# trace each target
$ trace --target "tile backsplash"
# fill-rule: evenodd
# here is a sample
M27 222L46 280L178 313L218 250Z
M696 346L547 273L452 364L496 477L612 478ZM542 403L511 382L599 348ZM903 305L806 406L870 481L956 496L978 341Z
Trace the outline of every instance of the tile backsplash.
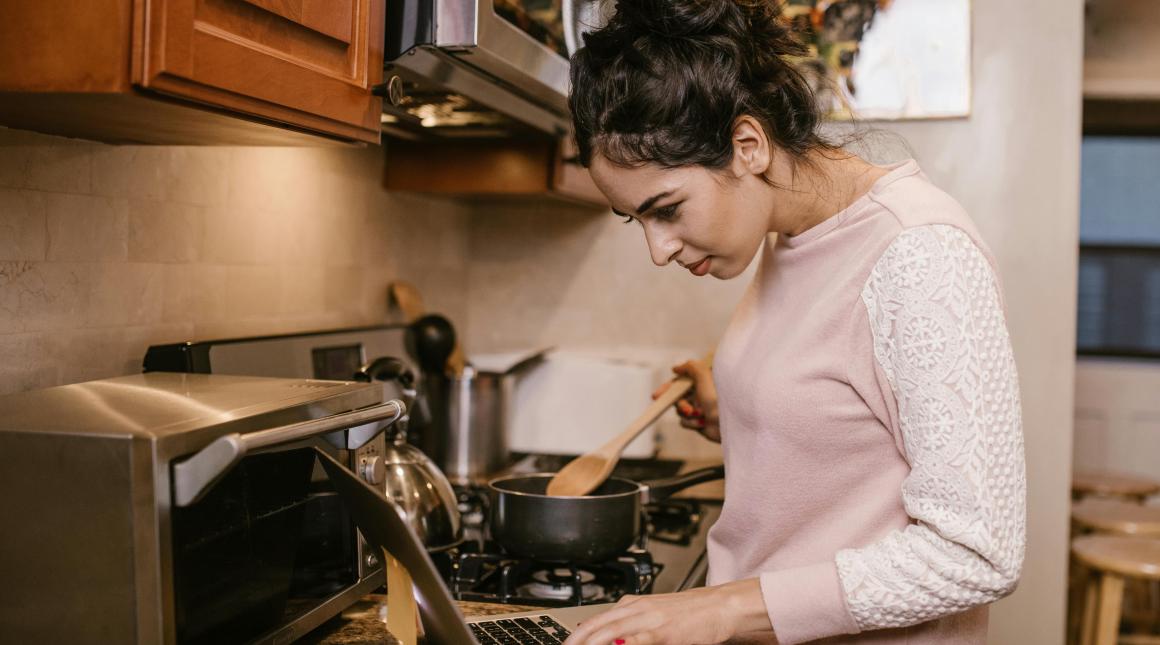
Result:
M387 192L381 188L382 148L267 148L116 146L0 129L0 394L137 372L149 344L371 324L388 319L385 288L391 279L406 279L420 288L429 310L442 312L456 323L468 353L553 345L665 366L712 349L748 279L726 283L694 278L673 265L660 269L651 264L639 227L622 225L609 211L545 201L450 200ZM670 419L661 425L667 449L701 454L707 446Z
M460 202L387 193L380 188L381 148L259 148L112 146L0 128L0 393L136 372L146 347L153 343L375 323L387 319L385 286L393 277L412 281L424 292L429 306L465 322L469 209Z

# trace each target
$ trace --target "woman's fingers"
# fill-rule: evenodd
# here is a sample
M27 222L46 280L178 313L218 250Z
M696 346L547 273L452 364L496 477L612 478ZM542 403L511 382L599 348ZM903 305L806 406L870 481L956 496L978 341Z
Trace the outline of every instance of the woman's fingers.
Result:
M711 364L704 360L691 360L672 367L674 374L692 379L694 384L691 390L673 405L679 417L681 427L699 432L712 441L720 441L720 433L718 428L717 401L716 389L712 379L712 371ZM657 398L672 386L670 382L661 385L652 394L653 399Z
M672 368L673 372L682 376L687 376L693 379L698 385L708 380L711 380L711 366L707 363L701 360L689 360Z
M619 602L617 607L581 624L566 641L566 645L610 645L620 640L625 644L650 645L654 642L649 633L658 627L659 612L649 611L625 611Z
M692 360L673 367L674 373L691 378L695 383L690 395L701 404L716 400L716 391L712 376L711 365L701 360Z
M573 632L565 645L609 645L622 641L622 645L699 644L718 643L726 641L735 633L731 606L735 592L727 586L700 588L677 593L659 594L623 599L608 611L584 622ZM753 585L753 594L760 604L760 589Z
M676 408L679 415L683 417L694 418L698 418L703 416L703 412L698 408L688 399L681 399L676 404Z
M599 614L580 623L565 641L565 645L583 645L594 642L591 637L622 616L629 615L629 611L625 609L632 602L628 600L629 595L621 598L612 609ZM608 638L606 645L621 637Z
M691 397L695 395L695 390L691 390L689 395L684 398L680 399L674 404L678 415L685 417L697 417L704 416L702 412L693 402ZM655 400L658 398L673 385L671 381L663 384L651 393L651 398Z
M705 429L706 425L705 421L701 419L688 418L690 419L681 418L679 425L687 429L699 431Z

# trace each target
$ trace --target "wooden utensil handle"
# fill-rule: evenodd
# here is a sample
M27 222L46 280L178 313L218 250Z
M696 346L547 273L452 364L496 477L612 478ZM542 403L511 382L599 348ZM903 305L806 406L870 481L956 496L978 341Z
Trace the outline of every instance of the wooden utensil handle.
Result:
M467 362L464 353L458 340L457 340L452 352L448 358L446 364L446 370L456 377L462 376Z
M407 282L395 281L388 286L389 296L402 312L406 323L411 323L424 315L425 307L421 296L416 288Z
M690 377L679 377L670 382L669 387L663 392L627 427L625 431L611 440L595 452L614 457L620 454L625 447L669 408L688 393L693 388L694 382Z
M413 582L408 570L397 560L383 549L387 583L387 629L404 645L418 645L418 614L413 592Z

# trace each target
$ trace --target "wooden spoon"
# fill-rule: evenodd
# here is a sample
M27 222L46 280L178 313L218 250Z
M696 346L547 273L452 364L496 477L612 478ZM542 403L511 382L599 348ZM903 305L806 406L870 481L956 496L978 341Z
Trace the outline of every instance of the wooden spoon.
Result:
M639 416L621 433L593 451L579 457L564 466L550 481L546 493L551 496L580 496L587 495L598 487L608 478L626 446L671 406L688 393L694 385L694 381L687 377L680 377L673 380L668 388Z
M447 360L446 367L447 371L453 375L458 377L463 375L467 362L462 346L458 340L459 336L457 333L455 343L451 353Z
M388 300L394 302L404 316L404 322L411 323L426 314L423 299L415 286L403 281L393 281L388 286Z

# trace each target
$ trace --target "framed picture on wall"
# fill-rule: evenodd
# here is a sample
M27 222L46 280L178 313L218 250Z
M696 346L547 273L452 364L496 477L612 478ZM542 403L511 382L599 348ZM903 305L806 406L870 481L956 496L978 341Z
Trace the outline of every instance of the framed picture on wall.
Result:
M782 13L798 30L809 49L808 55L799 62L835 119L891 120L966 117L970 112L970 0L788 0Z

